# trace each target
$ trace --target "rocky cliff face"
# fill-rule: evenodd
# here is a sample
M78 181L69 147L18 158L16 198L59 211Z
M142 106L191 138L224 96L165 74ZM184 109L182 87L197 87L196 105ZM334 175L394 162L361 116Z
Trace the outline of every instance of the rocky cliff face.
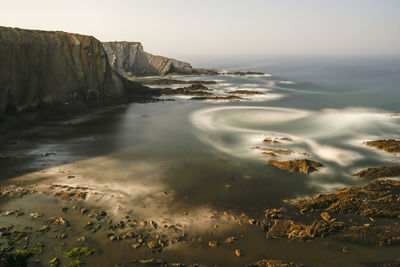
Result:
M135 42L106 42L102 44L109 58L110 64L115 71L121 75L126 76L161 76L169 74L215 74L215 72L203 69L195 69L188 63L160 56L153 55L143 50L141 43Z
M70 105L78 103L93 105L100 105L123 101L126 93L126 82L116 75L109 64L107 56L100 41L90 36L60 32L53 32L30 30L25 30L14 28L0 27L0 114L5 111L9 112L32 108L43 105Z

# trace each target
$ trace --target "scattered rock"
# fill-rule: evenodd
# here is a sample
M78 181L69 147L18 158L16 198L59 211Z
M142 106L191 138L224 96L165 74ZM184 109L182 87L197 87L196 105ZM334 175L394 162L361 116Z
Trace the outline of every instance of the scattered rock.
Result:
M388 177L395 177L400 176L400 166L383 166L381 167L364 169L353 175L363 178L372 179L374 179Z
M152 240L154 241L149 241L148 244L147 244L150 249L160 248L158 247L160 247L160 243L157 241Z
M229 237L228 236L225 240L226 245L227 244L230 244L235 242L238 240L233 236Z
M150 221L150 225L155 229L159 228L158 227L157 223L154 221Z
M208 245L213 248L217 248L219 245L217 241L209 241Z
M398 141L393 139L389 139L388 140L384 140L368 141L363 143L367 145L367 146L374 147L381 150L391 153L400 153L400 141Z
M351 187L345 188L334 193L320 194L312 198L304 199L294 202L294 204L301 212L320 211L328 211L331 213L338 213L363 216L368 217L399 218L400 214L400 181L392 180L376 180L366 185L359 187Z
M232 91L227 91L226 93L230 94L234 94L249 95L265 95L265 93L259 91L243 90L236 90Z
M246 265L246 267L304 267L304 265L302 264L298 264L291 262L290 262L283 260L268 260L264 259L254 263Z
M50 230L50 227L47 225L43 225L39 231L43 232L47 231L46 232Z
M235 255L239 257L241 257L243 254L240 249L236 249L235 251Z
M68 226L69 226L69 224L64 218L60 217L49 217L47 221L50 223L59 225Z
M270 219L280 219L284 217L284 214L283 209L269 209L265 211L265 218Z
M206 96L196 97L192 97L191 100L204 100L221 101L238 101L249 100L241 97L231 95L229 96Z
M30 216L33 218L37 218L43 216L41 214L37 213L30 213Z
M13 215L18 217L19 216L25 215L23 214L25 213L20 210L7 210L9 211L5 211L1 214L4 216L9 216Z
M320 168L323 167L322 163L311 160L305 159L301 159L303 160L294 160L282 161L272 160L268 161L268 163L277 167L283 170L286 170L292 172L302 172L306 174L316 171Z

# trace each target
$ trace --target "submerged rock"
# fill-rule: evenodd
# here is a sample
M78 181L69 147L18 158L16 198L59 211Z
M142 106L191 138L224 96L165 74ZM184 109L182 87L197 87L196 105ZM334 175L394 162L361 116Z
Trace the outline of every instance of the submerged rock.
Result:
M143 80L138 80L136 81L144 85L165 85L184 84L217 84L217 82L215 81L211 81L191 80L187 81L185 80L165 79L147 79Z
M246 99L241 97L235 96L210 96L208 97L193 97L190 99L195 100L204 100L221 101L237 101L248 100Z
M400 153L400 141L398 141L393 139L389 139L388 140L384 140L368 141L363 143L367 145L367 146L374 147L381 150L391 153Z
M364 169L353 175L363 178L372 179L388 177L393 177L400 176L400 166L384 166L380 167Z
M298 264L291 262L283 260L270 260L264 259L254 263L246 265L246 267L304 267L304 265L302 264Z
M64 218L60 217L49 217L47 221L50 223L59 225L68 226L69 226L69 224Z
M387 226L373 226L369 224L367 224L360 226L351 226L346 232L342 233L334 238L341 242L354 243L362 245L370 246L375 247L386 247L391 246L400 245L400 225Z
M264 73L260 72L248 71L246 72L239 71L235 72L232 73L230 72L224 74L228 75L240 76L251 75L264 75Z
M241 257L243 254L241 250L240 249L236 249L235 251L235 255L238 257Z
M225 93L231 94L235 94L250 95L265 95L265 93L259 91L243 90L236 90L232 91L229 91Z
M303 160L292 160L284 161L272 160L268 161L268 163L277 167L283 170L286 170L292 172L302 172L306 174L316 171L324 165L322 163L311 160L305 159L301 159Z

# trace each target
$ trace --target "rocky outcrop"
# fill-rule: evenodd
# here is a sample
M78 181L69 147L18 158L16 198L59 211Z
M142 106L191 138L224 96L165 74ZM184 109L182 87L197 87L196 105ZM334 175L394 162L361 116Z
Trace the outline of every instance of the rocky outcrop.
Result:
M193 84L189 86L181 88L173 89L170 88L158 89L159 92L164 95L186 95L205 96L214 96L214 94L210 92L213 91L201 84Z
M276 260L264 259L254 263L246 265L246 267L302 267L305 265L301 264L298 264L284 260Z
M378 149L391 153L400 153L400 141L399 141L392 139L387 139L389 140L384 140L368 141L363 144L366 144L368 146L377 148Z
M252 95L264 95L264 93L259 91L243 90L237 90L233 91L229 91L225 93L231 94L235 94Z
M383 166L381 167L364 169L353 175L363 178L372 179L388 177L395 177L400 176L400 166Z
M90 36L62 32L29 30L14 28L0 27L0 114L4 112L12 112L46 106L71 106L79 104L95 106L125 102L127 90L144 89L142 85L126 81L114 72L108 62L108 58L100 41Z
M145 79L141 80L135 80L138 82L144 85L168 85L187 84L217 84L217 82L215 81L211 81L191 80L187 81L185 80L165 79Z
M141 43L137 42L104 42L103 45L105 50L108 55L110 64L117 73L124 76L161 76L169 74L180 74L187 75L192 74L199 75L203 74L208 75L214 75L218 72L204 69L194 69L189 63L161 56L154 55L144 51Z
M302 212L300 213L320 211L326 211L338 214L358 215L367 217L396 218L400 218L400 181L392 180L376 180L366 185L359 187L348 187L333 193L320 194L312 198L295 201L294 205Z
M323 167L322 163L311 160L305 159L301 159L303 160L292 160L284 161L272 160L268 161L268 163L277 167L283 170L286 170L292 172L302 172L306 174L316 171L320 168Z
M267 239L311 240L324 238L329 235L335 240L342 242L358 244L375 247L395 246L400 244L400 226L398 222L400 215L400 182L393 180L376 180L366 185L359 187L348 187L333 193L321 194L311 198L289 201L285 201L289 205L278 209L266 210L265 217L259 224L266 235ZM343 247L342 252L347 253L347 248Z

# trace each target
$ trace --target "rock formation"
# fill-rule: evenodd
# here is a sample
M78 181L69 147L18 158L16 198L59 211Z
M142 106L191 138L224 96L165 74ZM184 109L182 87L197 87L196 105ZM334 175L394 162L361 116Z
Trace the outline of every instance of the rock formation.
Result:
M80 104L97 106L108 104L126 102L126 96L127 90L144 89L144 86L125 80L114 72L108 62L108 58L100 41L90 36L61 32L30 30L25 30L16 28L0 27L0 114L4 112L12 112L46 106L71 106Z
M161 76L169 74L178 74L189 75L187 74L199 75L203 74L208 75L214 75L218 72L204 69L194 69L189 63L161 56L154 55L144 51L141 43L137 42L104 42L103 45L106 52L108 54L109 62L113 69L119 74L125 76Z
M399 141L392 139L387 139L389 140L384 140L368 141L363 144L366 144L368 146L377 148L378 149L391 153L400 153L400 141Z
M311 160L306 159L303 159L299 160L292 160L284 161L272 160L268 161L268 163L277 167L283 170L286 170L292 172L302 172L306 174L308 174L314 171L316 171L320 168L323 167L322 163Z
M264 259L254 263L246 265L246 267L302 267L305 265L301 264L298 264L284 260L274 260Z
M395 177L400 176L400 166L383 166L381 167L364 169L353 175L363 178L372 179L388 177Z
M396 218L400 218L400 181L392 180L376 180L368 184L360 187L349 187L332 193L320 194L312 198L304 199L296 201L294 204L298 209L302 213L320 211L327 211L336 214L358 215L367 217Z

